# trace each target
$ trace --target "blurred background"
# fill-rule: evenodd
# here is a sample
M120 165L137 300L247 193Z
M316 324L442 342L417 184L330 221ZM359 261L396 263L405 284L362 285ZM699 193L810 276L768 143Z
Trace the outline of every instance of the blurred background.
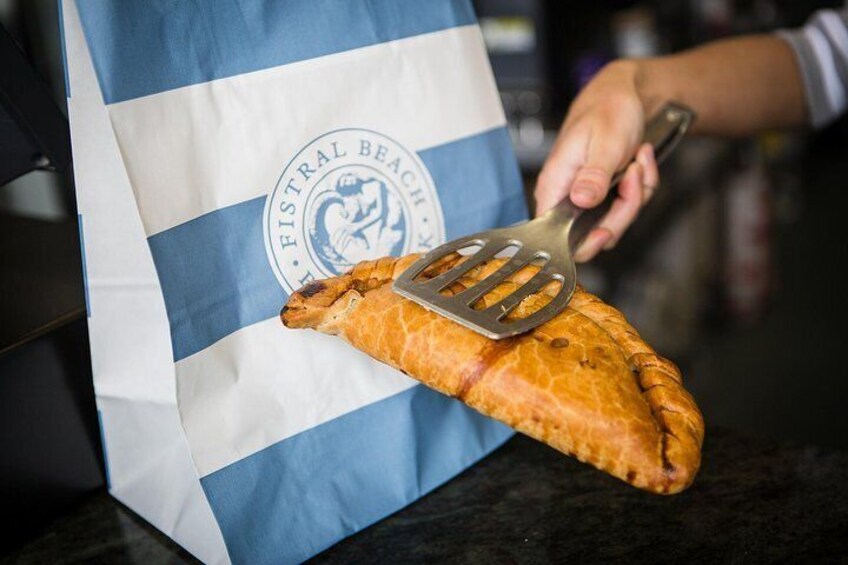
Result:
M661 189L617 247L578 272L582 283L622 311L651 345L681 366L688 389L695 395L709 425L730 426L757 434L847 448L848 419L842 414L848 394L848 373L839 356L845 332L846 299L836 291L845 286L846 243L836 232L848 202L848 122L844 119L821 132L771 133L752 139L688 139L663 168ZM677 51L722 37L799 26L817 8L843 6L837 1L711 0L597 1L575 5L555 1L479 0L475 2L531 202L535 180L571 101L583 85L607 62L618 57L647 57Z
M770 133L750 140L688 139L663 169L661 189L617 248L579 271L583 284L623 311L651 345L678 364L710 427L726 426L752 434L840 448L848 447L848 419L844 414L848 390L848 372L840 359L848 301L837 292L848 287L846 239L838 234L848 200L848 122L844 118L821 132ZM0 498L5 514L16 513L15 525L0 539L0 556L83 494L104 484L86 334L83 269L73 193L57 3L52 0L0 0ZM524 178L531 210L534 181L573 97L607 61L620 57L645 57L676 51L721 37L798 26L817 8L842 6L837 1L717 0L594 1L575 4L550 0L474 0Z

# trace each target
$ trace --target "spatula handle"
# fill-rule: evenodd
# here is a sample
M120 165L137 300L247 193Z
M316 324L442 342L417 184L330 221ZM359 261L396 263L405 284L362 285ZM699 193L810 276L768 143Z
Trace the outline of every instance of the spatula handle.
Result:
M658 164L664 161L678 144L694 120L696 115L694 111L678 103L668 103L646 124L643 143L650 143L654 148L655 158ZM613 176L610 189L604 201L596 207L589 209L580 209L572 205L569 197L557 207L571 205L574 209L575 218L569 231L569 246L574 251L590 232L610 209L618 195L617 186L623 177L627 167Z

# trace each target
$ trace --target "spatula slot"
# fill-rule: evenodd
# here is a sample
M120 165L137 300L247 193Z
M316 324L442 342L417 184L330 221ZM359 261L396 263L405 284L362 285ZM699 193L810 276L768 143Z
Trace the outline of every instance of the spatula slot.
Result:
M484 247L486 240L472 237L468 237L441 246L427 253L421 260L402 276L406 280L415 283L423 283L431 280L445 273L444 265L448 260L452 264L450 257L457 253L463 256L471 256L477 253Z
M517 294L513 294L500 303L494 305L481 314L488 315L484 325L492 331L516 335L529 330L549 320L551 310L561 311L570 299L573 289L566 288L558 275L554 275L549 279L540 271L540 280L537 284L545 296L554 295L549 302L529 304L524 302L524 298Z
M425 288L435 293L438 293L477 267L490 260L499 252L509 246L518 244L513 240L507 241L486 241L481 249L445 272L428 280L419 283L421 288Z
M513 322L528 318L541 310L551 302L562 290L562 277L557 273L552 273L545 270L541 270L519 288L487 308L486 313L496 321L504 323Z
M550 255L546 252L540 252L535 255L533 260L527 266L542 268L551 260Z
M509 245L500 251L496 255L495 253L494 259L509 259L515 256L522 246L518 241Z
M478 240L457 250L457 253L463 256L469 256L474 254L478 252L483 246L483 242Z
M542 268L549 262L550 257L547 253L539 252L534 254L524 251L513 256L497 269L464 292L461 299L472 308L476 310L481 310L515 292L523 292L523 285L532 278L535 270L526 268L532 266Z

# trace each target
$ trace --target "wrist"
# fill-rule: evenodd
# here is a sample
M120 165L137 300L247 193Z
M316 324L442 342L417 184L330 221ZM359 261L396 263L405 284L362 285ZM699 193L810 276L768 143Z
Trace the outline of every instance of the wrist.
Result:
M665 101L652 81L656 80L650 75L655 74L653 70L653 60L647 59L618 59L608 64L604 69L607 81L614 81L619 92L629 92L631 96L635 94L641 105L645 116L649 117L656 113Z
M621 61L629 67L629 72L633 82L634 89L642 105L646 118L650 118L658 112L662 105L668 101L668 97L662 93L657 67L660 62L656 59L632 59Z

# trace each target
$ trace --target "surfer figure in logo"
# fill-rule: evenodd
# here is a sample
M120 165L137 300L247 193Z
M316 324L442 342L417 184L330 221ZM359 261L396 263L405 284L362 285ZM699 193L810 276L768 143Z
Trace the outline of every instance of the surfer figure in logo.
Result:
M315 202L315 215L310 227L310 233L316 251L327 266L336 273L340 274L361 260L388 255L397 255L402 252L405 224L404 214L399 199L392 195L385 183L375 178L362 178L352 173L345 173L339 178L333 191L324 192Z

